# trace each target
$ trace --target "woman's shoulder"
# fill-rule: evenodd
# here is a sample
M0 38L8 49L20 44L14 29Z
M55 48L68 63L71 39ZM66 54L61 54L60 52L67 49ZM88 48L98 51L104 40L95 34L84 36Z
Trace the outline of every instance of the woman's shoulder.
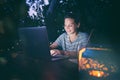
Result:
M67 35L66 32L63 33L59 36L61 37L62 36L63 37Z
M84 32L79 32L78 35L84 36L88 36L88 33Z
M63 33L60 35L59 36L57 39L58 40L63 40L65 38L66 34L67 33Z

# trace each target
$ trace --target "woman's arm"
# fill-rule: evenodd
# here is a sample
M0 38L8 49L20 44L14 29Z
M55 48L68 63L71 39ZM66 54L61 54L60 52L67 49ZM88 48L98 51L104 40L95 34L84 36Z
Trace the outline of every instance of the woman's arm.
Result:
M53 50L50 50L51 55L53 56L60 55L64 55L69 57L73 57L73 58L77 57L77 54L79 54L75 51L67 51L55 49L51 49Z
M73 57L77 57L77 54L79 54L75 51L63 51L62 54L67 56L75 58Z
M58 47L58 44L54 42L54 43L50 45L50 49L54 49Z

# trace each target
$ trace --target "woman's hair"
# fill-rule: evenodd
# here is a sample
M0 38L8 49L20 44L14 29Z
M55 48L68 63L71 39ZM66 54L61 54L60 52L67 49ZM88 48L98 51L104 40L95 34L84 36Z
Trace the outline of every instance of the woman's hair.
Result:
M76 15L72 13L67 13L64 17L64 19L69 18L74 19L74 20L76 24L80 23L80 21L79 16Z

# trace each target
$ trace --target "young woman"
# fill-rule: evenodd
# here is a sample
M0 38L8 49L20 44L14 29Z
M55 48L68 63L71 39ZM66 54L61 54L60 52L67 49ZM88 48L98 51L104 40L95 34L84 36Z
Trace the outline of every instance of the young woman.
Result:
M78 16L77 18L74 14L70 13L64 17L64 28L66 32L60 35L53 44L50 45L51 51L50 51L52 56L55 56L61 54L61 55L65 55L71 57L77 57L78 50L80 50L82 48L86 47L88 39L88 35L85 33L79 31L80 26L80 22L78 18ZM59 49L60 48L62 49Z

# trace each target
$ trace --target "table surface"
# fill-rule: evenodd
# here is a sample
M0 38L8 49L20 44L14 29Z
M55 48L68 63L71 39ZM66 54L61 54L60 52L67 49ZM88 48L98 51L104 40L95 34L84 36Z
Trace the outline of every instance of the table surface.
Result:
M3 63L5 64L0 63L0 80L83 80L81 79L88 80L100 80L99 78L93 77L89 75L88 74L89 70L83 70L79 71L78 68L79 67L78 64L68 61L68 59L65 59L53 61L42 61L37 59L33 59L25 56L25 55L20 53L20 54L15 55L11 57L11 54L9 57L8 55L4 58L7 59L7 62ZM110 76L106 77L101 79L102 80L102 79L109 80L109 78L114 79L114 77L117 77L118 80L119 76L118 75L120 74L119 71L120 70L118 66L120 66L116 63L113 62L119 62L119 59L115 57L115 59L110 57L110 55L110 52L109 54L105 54L103 55L103 53L99 53L101 54L97 54L102 56L105 57L107 57L107 60L101 59L100 60L95 58L95 60L101 61L101 62L103 65L102 61L107 65L105 62L110 63L116 64L113 67L115 66L115 68L114 68L116 72L110 74ZM94 56L93 55L91 59L91 57L90 58L86 58L85 60L89 59L91 62L91 60ZM116 56L113 54L111 54L112 55L113 55L112 57ZM94 62L96 63L97 62L93 60L93 62ZM2 60L4 62L2 57L1 61ZM110 67L109 64L108 67ZM107 56L104 56L105 55ZM111 59L108 59L109 58Z
M0 66L1 68L1 72L0 74L1 80L78 80L79 76L78 78L78 65L75 63L73 63L65 59L65 60L48 61L44 61L33 59L29 59L24 56L19 55L15 58L8 61L11 61L5 66Z

